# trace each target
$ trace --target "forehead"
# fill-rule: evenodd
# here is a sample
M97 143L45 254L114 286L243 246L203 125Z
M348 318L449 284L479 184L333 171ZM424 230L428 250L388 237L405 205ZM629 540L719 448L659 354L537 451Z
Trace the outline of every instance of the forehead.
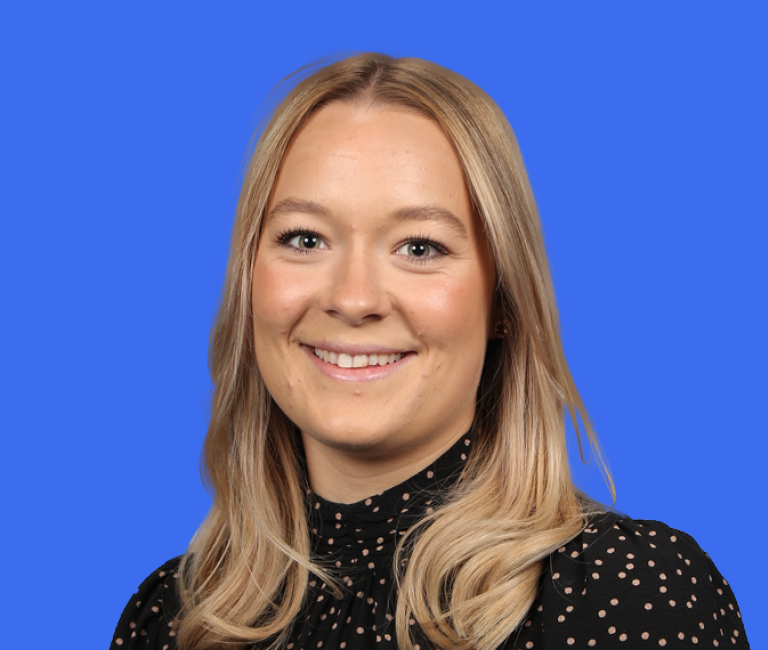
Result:
M429 207L430 214L447 213L455 215L469 231L474 215L461 164L452 144L436 121L417 111L399 107L363 105L337 102L318 110L295 135L283 159L268 208L268 215L283 213L286 206L313 203L317 208L316 212L363 216L413 213L412 207Z

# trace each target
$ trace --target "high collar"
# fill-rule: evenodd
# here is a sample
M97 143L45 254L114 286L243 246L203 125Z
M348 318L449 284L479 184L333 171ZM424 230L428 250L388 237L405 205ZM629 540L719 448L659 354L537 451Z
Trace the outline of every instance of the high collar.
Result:
M314 558L330 569L343 573L385 570L390 567L397 542L406 531L430 512L442 499L461 473L471 449L471 434L467 433L439 458L412 477L382 493L351 504L344 504L328 501L310 491L307 498L308 518L312 536Z

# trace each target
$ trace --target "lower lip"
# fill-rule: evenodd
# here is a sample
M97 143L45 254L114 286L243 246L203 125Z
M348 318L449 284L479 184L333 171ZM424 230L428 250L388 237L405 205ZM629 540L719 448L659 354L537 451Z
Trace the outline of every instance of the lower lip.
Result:
M344 368L324 361L315 355L314 348L302 345L301 347L318 370L326 376L337 380L355 382L368 382L387 377L391 375L407 364L413 355L412 353L407 353L400 359L394 363L390 363L384 366L373 365L360 368Z

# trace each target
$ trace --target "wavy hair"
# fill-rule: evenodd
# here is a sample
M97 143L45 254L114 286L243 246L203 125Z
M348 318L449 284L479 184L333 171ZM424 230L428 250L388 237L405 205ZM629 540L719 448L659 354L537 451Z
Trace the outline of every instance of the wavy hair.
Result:
M536 206L515 137L502 111L482 90L458 74L425 60L363 53L306 71L276 108L257 140L239 199L224 290L211 340L210 363L214 387L210 425L204 446L204 472L214 497L211 510L182 560L180 591L183 607L176 621L179 647L185 650L246 646L281 647L300 612L313 573L334 586L334 577L312 560L305 509L306 479L301 469L296 428L270 397L255 361L250 287L261 225L284 153L296 132L316 110L332 102L359 102L365 105L408 107L437 121L456 150L475 210L481 218L495 263L497 299L510 328L507 337L489 342L478 392L472 452L461 477L442 506L410 530L399 543L394 565L399 591L395 623L399 648L414 650L408 622L411 617L434 647L491 650L499 646L524 619L535 597L544 558L584 529L588 515L601 509L576 490L569 471L565 434L566 410L579 433L578 417L614 491L591 425L567 365L559 333L558 314Z

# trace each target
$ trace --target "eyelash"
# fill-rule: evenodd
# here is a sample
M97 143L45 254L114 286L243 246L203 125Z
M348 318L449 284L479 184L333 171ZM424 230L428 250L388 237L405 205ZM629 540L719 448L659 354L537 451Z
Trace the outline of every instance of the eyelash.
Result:
M422 265L440 258L448 254L449 252L445 245L441 242L430 237L419 235L406 239L396 247L399 249L405 246L419 243L428 245L436 251L437 253L425 258L421 258L407 255L406 258L412 263ZM299 227L286 230L279 233L276 238L276 242L281 246L286 248L294 253L304 255L311 253L317 249L305 249L294 246L289 243L292 238L303 235L317 238L323 240L322 236L316 231L310 228L303 228Z
M406 256L411 263L421 265L429 263L441 258L448 254L448 250L443 243L429 237L425 237L420 235L415 237L411 237L402 242L398 247L398 249L408 245L419 243L428 245L435 250L436 254L423 258L411 256Z
M290 244L289 241L298 235L303 235L322 239L321 235L312 229L310 228L295 228L283 231L277 235L276 242L281 246L286 248L292 252L297 254L301 254L305 255L311 253L315 249L305 249L296 247Z

